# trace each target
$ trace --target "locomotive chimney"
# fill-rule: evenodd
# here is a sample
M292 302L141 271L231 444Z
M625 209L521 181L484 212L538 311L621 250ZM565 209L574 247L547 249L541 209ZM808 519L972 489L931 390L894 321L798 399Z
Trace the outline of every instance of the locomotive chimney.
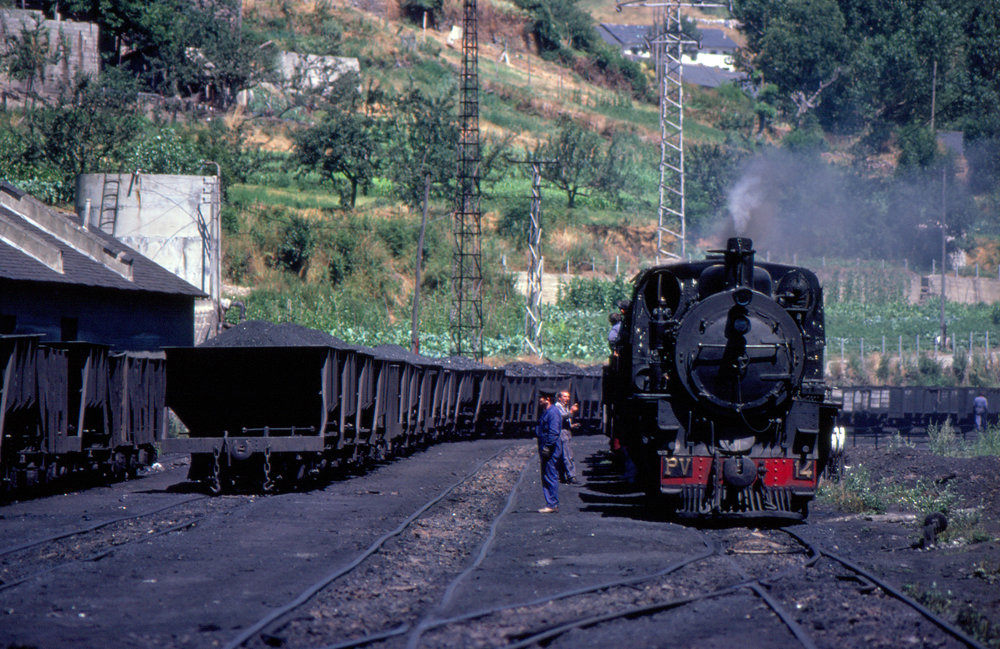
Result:
M729 290L743 287L754 288L754 251L752 247L752 240L748 238L730 238L727 242L725 257L726 286Z

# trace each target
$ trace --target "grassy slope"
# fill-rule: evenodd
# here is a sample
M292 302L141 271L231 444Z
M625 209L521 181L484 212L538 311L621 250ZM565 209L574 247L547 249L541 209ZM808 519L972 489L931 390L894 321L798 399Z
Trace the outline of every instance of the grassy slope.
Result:
M564 114L605 135L621 128L634 131L650 144L647 173L655 176L659 133L657 108L649 105L624 105L614 93L586 83L570 70L526 54L516 23L491 17L488 32L480 34L481 130L484 140L510 136L516 148L529 149L555 129L555 120ZM563 197L553 189L543 190L543 228L548 234L543 247L546 270L564 269L567 261L578 271L590 276L590 262L598 274L609 274L617 267L628 274L655 260L655 196L647 197L652 209L626 214L585 205L568 215ZM402 42L413 27L397 21L382 22L339 1L334 6L345 27L344 48L371 61L395 61L394 65L370 65L365 75L400 89L412 80L431 89L453 81L461 67L461 50L446 44L447 29L418 33L418 51L410 52ZM881 336L887 334L890 348L898 336L932 335L936 323L924 311L899 307L891 325L855 301L829 308L828 331L831 338L850 337L848 351L865 336L869 348L881 346ZM412 288L412 265L407 256L375 255L372 263L389 269L391 291L376 277L355 289L382 296L369 304L379 318L353 316L355 325L395 336L408 321L408 296ZM528 256L492 234L498 210L511 200L531 196L528 179L508 177L493 189L494 195L484 200L484 252L488 269L495 272L502 257L512 271L525 268ZM230 194L244 203L284 205L314 220L327 220L338 199L320 188L234 187ZM686 136L689 142L714 142L725 136L711 125L725 109L727 100L716 93L690 88ZM576 359L597 360L603 352L598 346L578 345L569 353L571 329L602 331L603 315L596 312L568 327L563 323L551 329L550 338ZM379 193L359 200L359 218L395 221L412 234L417 216L386 203L385 196ZM653 10L636 8L615 12L613 3L602 0L581 0L579 6L592 12L599 22L635 23L650 19ZM431 222L437 221L437 261L442 290L446 292L449 260L448 233L444 219L452 205L445 199L431 206ZM313 309L314 326L329 328L330 321L343 322L333 301L311 296L290 312L278 317L290 318L303 309ZM949 314L950 328L962 340L989 327L988 314L958 310ZM266 259L257 259L257 282L266 289L287 294L288 278L269 267ZM332 253L325 251L299 274L308 280L321 281ZM288 150L288 139L279 127L257 137L276 150ZM514 337L520 335L519 314L495 317ZM443 310L446 306L445 293L426 298ZM498 62L506 40L509 64ZM374 239L370 247L377 252L384 244ZM445 325L439 313L428 318ZM281 242L272 240L261 248L278 246ZM327 316L315 315L328 308Z

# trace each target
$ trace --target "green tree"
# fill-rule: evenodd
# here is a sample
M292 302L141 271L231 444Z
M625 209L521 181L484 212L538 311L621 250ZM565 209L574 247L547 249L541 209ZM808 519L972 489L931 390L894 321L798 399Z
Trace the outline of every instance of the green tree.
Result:
M384 140L382 125L375 117L364 111L358 110L353 102L345 105L333 106L319 123L296 134L294 162L304 169L314 169L320 171L336 186L341 198L341 204L350 209L355 207L359 188L368 186L379 171L381 164L381 151Z
M533 35L541 56L551 59L561 56L565 58L572 57L566 49L573 48L591 53L601 40L596 31L592 17L577 7L575 0L515 0L516 5L530 13L531 19L526 30Z
M761 73L767 82L775 84L784 97L795 106L795 116L800 116L817 107L824 90L837 81L843 69L848 48L844 18L835 0L737 0L733 6L733 15L743 23L748 42L745 50L737 62L743 69Z
M444 0L400 0L400 7L404 14L412 21L418 24L422 24L425 14L427 17L428 25L433 27L437 25L439 16L443 9L444 4Z
M568 207L572 209L575 205L576 198L588 189L595 188L600 177L602 161L605 155L603 148L603 140L595 133L584 129L570 120L564 120L559 132L537 147L534 153L534 159L548 162L540 167L541 176L566 194Z
M130 78L112 70L97 77L79 76L54 105L27 112L27 134L37 155L70 178L80 174L118 169L142 129L143 121L137 102L136 84Z
M598 160L598 172L593 184L593 188L612 202L617 209L623 209L628 203L636 201L643 191L641 179L638 173L642 161L639 150L639 143L634 135L616 132Z
M455 113L455 89L451 88L448 92L439 96L430 96L420 89L413 86L395 101L395 122L391 161L389 171L399 198L413 209L419 207L423 202L425 183L429 179L433 193L439 197L452 190L455 173L459 130Z
M896 0L883 7L869 7L868 3L854 2L846 28L852 46L850 56L846 63L851 71L850 95L864 120L880 119L897 126L930 123L933 91L935 96L938 123L954 113L960 93L960 72L953 69L964 47L962 29L964 10L956 3L930 1L910 2Z
M968 77L966 119L964 136L970 164L970 183L974 191L982 193L990 191L1000 183L1000 117L996 109L1000 102L1000 0L985 0L973 9L965 25L965 33L968 39L968 48L966 52L966 66Z
M877 150L901 127L929 124L933 104L936 123L954 123L960 116L967 97L965 59L973 30L972 15L993 15L987 19L982 44L988 51L997 42L989 22L995 22L996 2L986 6L962 0L800 0L737 0L733 11L743 23L748 42L739 59L740 66L762 80L776 85L784 113L798 117L815 111L825 129L865 132L868 150Z
M5 37L0 46L0 68L10 79L25 83L25 95L34 102L37 98L35 87L36 81L45 82L46 66L58 63L66 58L68 51L68 43L62 34L53 45L51 31L40 16L33 16L33 25L22 23L18 26L9 22L17 22L8 15L0 19Z
M66 8L75 18L97 22L101 27L106 59L109 64L129 70L156 92L173 95L202 95L223 110L231 106L239 91L252 87L272 74L276 48L266 47L260 35L241 29L240 0L204 0L197 2L182 0L70 0Z

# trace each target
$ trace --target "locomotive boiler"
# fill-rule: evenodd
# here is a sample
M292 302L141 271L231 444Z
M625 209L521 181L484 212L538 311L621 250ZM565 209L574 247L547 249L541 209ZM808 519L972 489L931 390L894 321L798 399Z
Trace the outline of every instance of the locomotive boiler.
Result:
M653 267L640 273L603 381L609 435L617 439L627 451L643 489L680 516L804 518L830 454L837 407L828 397L823 375L825 338L822 290L815 275L803 267L755 262L751 239L732 238L724 251L714 251L706 260Z

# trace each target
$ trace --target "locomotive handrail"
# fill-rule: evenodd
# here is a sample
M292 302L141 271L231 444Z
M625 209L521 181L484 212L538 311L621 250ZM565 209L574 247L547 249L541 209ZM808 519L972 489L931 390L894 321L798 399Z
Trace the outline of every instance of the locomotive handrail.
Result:
M788 343L770 343L768 344L748 344L743 346L743 349L772 349L776 350L780 347L788 347ZM704 343L698 342L698 348L721 348L725 349L731 346L728 344Z

